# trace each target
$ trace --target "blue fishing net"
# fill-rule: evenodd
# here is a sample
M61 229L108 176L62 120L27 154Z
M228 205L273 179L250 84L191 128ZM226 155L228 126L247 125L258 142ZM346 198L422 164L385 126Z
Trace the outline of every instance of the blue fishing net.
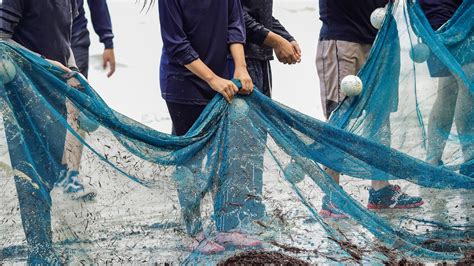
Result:
M192 249L193 237L202 233L210 239L220 232L244 232L262 241L260 249L285 253L312 263L342 262L355 263L385 263L405 259L425 262L462 260L473 251L473 224L470 220L474 205L472 159L473 147L472 20L474 8L471 1L465 1L452 20L438 31L433 32L417 4L403 3L388 7L388 13L367 63L359 74L365 86L361 95L347 98L327 124L302 114L267 98L257 91L249 96L238 96L230 105L219 95L213 99L193 127L185 136L179 137L155 131L111 109L79 74L73 75L82 84L76 89L67 84L71 76L14 43L0 41L0 114L3 122L0 132L0 255L3 262L18 262L26 259L73 263L217 263L242 251L234 247L216 255L206 255ZM366 210L369 180L394 180L403 190L423 197L425 205L417 209L373 211ZM350 218L338 220L323 219L319 213L323 195ZM93 199L73 197L68 189L74 187L76 174L88 186L94 189ZM324 172L326 166L345 175L340 187ZM452 90L440 97L446 85ZM458 99L445 104L456 93ZM451 123L446 127L443 122L446 116Z
M359 73L365 88L360 96L348 97L331 119L331 124L362 136L374 139L386 145L434 165L460 171L467 176L474 176L474 148L473 144L474 132L473 94L474 90L474 56L472 50L474 38L474 30L472 17L474 10L474 2L464 1L452 18L435 33L431 27L418 4L407 4L394 10L393 15L388 16L372 50L368 62Z

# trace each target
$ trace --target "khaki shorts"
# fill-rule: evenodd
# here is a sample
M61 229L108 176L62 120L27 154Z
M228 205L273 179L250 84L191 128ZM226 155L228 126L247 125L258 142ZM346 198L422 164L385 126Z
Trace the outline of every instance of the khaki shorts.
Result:
M316 62L317 70L320 81L320 87L322 104L324 113L327 119L336 108L346 97L340 90L340 84L343 78L348 75L356 75L366 61L367 58L370 52L371 46L370 44L362 44L337 40L320 40L318 44Z

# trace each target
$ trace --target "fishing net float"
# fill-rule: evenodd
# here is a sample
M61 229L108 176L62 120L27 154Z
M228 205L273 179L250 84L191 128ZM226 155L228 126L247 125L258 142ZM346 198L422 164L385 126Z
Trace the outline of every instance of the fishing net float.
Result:
M245 258L282 257L280 253L311 263L339 262L372 263L394 262L402 259L425 262L464 260L473 250L473 224L471 220L474 183L471 154L474 137L470 128L474 123L472 104L472 20L474 8L471 1L465 1L451 20L436 33L431 29L418 5L410 2L389 5L368 62L355 79L348 83L348 91L355 91L338 109L328 124L300 113L268 98L256 91L251 96L237 97L230 105L219 94L209 104L194 126L185 136L179 137L155 131L111 109L79 74L75 76L81 83L81 89L68 87L63 71L13 43L0 42L0 109L3 123L0 132L1 199L0 210L0 247L3 261L18 262L26 249L41 254L53 251L67 263L145 262L174 262L187 264L224 262L242 251L237 247L228 247L219 254L207 255L188 249L193 240L189 235L202 229L209 240L221 232L240 231L253 235L264 244L256 250L240 256ZM422 195L426 205L410 210L368 211L365 189L371 180L394 180L405 189ZM75 201L55 186L61 181L65 154L73 153L77 146L66 142L64 135L74 138L84 149L79 174L97 191L93 201ZM457 91L466 101L456 102L455 125L437 128L429 116L437 107L440 79L447 77L458 83ZM322 218L318 212L324 194L351 218L335 221ZM326 166L345 175L341 188L323 171ZM80 113L77 119L70 118L71 107ZM22 224L30 242L25 244ZM263 172L263 182L253 178ZM432 143L446 142L442 149ZM434 162L441 155L442 163Z

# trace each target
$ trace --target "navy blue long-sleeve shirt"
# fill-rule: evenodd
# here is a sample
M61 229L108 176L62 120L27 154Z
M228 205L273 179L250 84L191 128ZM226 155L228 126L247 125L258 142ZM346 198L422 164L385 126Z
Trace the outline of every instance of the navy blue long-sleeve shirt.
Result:
M462 4L463 0L420 0L420 5L422 8L433 29L437 30L451 18L459 7Z
M93 27L95 31L99 37L101 43L103 43L106 49L113 48L113 41L114 35L112 29L112 24L110 15L106 0L87 0L90 12ZM78 15L74 21L73 26L73 35L72 37L74 46L79 46L90 47L90 42L89 33L87 27L88 20L85 15L84 4L84 0L77 0L78 10Z
M202 80L184 67L199 58L217 75L223 77L227 75L227 56L229 52L229 45L233 43L245 43L245 25L243 19L242 7L239 0L159 0L159 11L163 49L160 68L160 81L162 96L166 101L184 104L206 105L212 98L217 93L211 89L206 82Z
M383 7L390 1L388 0L319 0L320 15L320 19L323 23L320 34L320 39L333 40L340 40L365 44L372 44L376 37L378 30L373 27L370 22L370 17L373 11L378 8Z
M264 45L264 42L270 31L275 33L281 36L290 42L295 40L278 20L273 17L273 0L241 0L244 11L244 18L246 26L247 36L247 43L245 47L245 54L247 58L255 59L265 61L273 59L273 49Z
M32 51L42 55L49 59L55 60L67 65L71 60L71 31L73 19L77 14L76 0L49 1L27 0L2 0L0 3L0 37L10 38Z

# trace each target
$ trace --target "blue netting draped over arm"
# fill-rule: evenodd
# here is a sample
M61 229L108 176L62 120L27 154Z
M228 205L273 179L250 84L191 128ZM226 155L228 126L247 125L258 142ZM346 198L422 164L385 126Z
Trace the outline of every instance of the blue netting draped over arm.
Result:
M394 262L404 258L410 261L458 261L470 256L473 249L472 215L474 180L472 173L473 136L472 131L472 60L467 58L472 46L472 3L466 0L452 20L436 33L431 29L417 4L389 5L389 11L367 63L359 74L364 84L362 95L346 99L327 124L271 100L257 91L249 96L238 96L230 105L220 96L215 96L186 136L178 137L155 131L111 109L79 74L73 76L82 83L78 89L68 85L69 76L43 59L12 43L0 41L0 115L3 121L0 133L0 220L0 254L5 262L19 262L27 253L30 258L51 262L82 263L130 263L171 262L188 264L220 262L240 252L236 246L216 255L202 254L190 248L202 232L207 239L217 239L221 233L245 232L263 243L255 252L278 251L310 263L344 262L351 263L375 263ZM411 210L368 211L365 206L368 183L371 179L395 181L406 190L423 195L426 206ZM84 182L95 189L93 200L72 199L62 184L69 178L74 166ZM455 107L448 130L437 114L449 111L436 101L444 84L457 84ZM325 195L351 218L336 221L323 219L318 211ZM424 63L416 63L410 58L415 46L423 44L432 50ZM324 171L325 166L344 174L342 188ZM448 70L447 77L438 73Z

